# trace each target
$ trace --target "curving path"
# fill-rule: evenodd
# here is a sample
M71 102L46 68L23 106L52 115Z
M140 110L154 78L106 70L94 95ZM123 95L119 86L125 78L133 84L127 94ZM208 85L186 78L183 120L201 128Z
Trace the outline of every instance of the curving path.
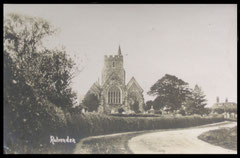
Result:
M134 137L129 140L128 145L131 151L136 154L237 154L237 151L226 149L213 145L212 145L197 138L198 136L204 132L224 127L233 127L237 125L237 123L235 122L230 122L224 125L220 125L216 124L215 126L202 126L193 128L162 131L145 134Z

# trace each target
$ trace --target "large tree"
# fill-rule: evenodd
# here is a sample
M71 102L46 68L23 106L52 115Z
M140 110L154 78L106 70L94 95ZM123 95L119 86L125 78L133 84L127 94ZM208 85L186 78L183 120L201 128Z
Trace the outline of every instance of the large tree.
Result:
M165 76L160 79L151 87L149 92L147 93L150 95L156 96L155 100L153 101L154 103L154 109L158 109L163 108L165 107L169 109L169 111L173 111L177 110L181 108L186 99L186 96L189 95L190 91L188 87L188 83L172 75L166 74Z
M3 40L4 44L4 139L5 139L3 144L19 153L28 152L25 150L31 150L31 147L39 149L43 146L43 143L49 143L49 135L46 131L53 133L56 129L63 125L65 119L64 114L62 109L67 109L66 107L73 105L75 95L70 88L71 74L74 63L66 56L66 52L63 50L50 50L44 47L42 41L55 33L55 29L46 21L40 18L28 17L15 14L10 14L4 17L4 36Z
M42 41L48 37L55 34L56 31L47 21L40 18L36 18L23 16L20 16L16 14L9 14L4 20L4 49L6 53L8 53L17 69L25 79L25 83L33 88L35 92L45 97L59 107L64 108L71 106L76 96L72 91L70 85L73 74L73 68L75 64L67 55L64 49L60 49L50 50L43 46Z
M39 84L36 84L36 88L40 90L47 98L47 99L53 103L57 106L60 107L66 111L71 107L72 107L75 102L76 98L76 94L72 91L71 85L70 87L72 77L73 77L72 71L74 64L72 60L67 55L65 51L66 50L45 50L40 58L41 58L41 63L39 63L39 71L36 76L39 80ZM38 75L41 74L43 75Z
M197 85L195 85L194 90L193 88L192 92L187 98L185 108L186 106L185 111L189 114L197 114L202 115L206 113L205 107L207 104L207 100L204 98L206 97L203 92L201 88Z

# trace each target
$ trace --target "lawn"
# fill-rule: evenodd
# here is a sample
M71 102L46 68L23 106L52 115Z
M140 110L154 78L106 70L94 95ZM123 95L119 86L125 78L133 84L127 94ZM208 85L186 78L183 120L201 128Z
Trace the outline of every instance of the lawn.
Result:
M111 136L96 138L92 138L84 140L83 141L83 142L78 145L77 145L75 153L80 154L132 154L132 153L128 147L128 140L135 136L139 135L140 134L144 132L133 132L135 133L126 134L122 134L118 136Z
M197 137L200 139L214 145L220 146L227 149L237 150L237 126L236 126L232 128L223 128L215 130L212 130L204 133Z

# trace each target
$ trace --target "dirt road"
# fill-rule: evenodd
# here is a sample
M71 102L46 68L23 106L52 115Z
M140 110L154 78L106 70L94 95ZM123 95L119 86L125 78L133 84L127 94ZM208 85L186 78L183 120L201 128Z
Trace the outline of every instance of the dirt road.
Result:
M129 140L128 145L131 151L136 154L237 154L237 151L222 148L222 147L215 146L205 142L197 138L198 136L204 132L224 127L233 127L237 125L237 123L235 122L229 122L228 124L220 125L217 124L209 127L210 126L203 126L194 128L184 129L162 131L151 133L141 135L134 137Z

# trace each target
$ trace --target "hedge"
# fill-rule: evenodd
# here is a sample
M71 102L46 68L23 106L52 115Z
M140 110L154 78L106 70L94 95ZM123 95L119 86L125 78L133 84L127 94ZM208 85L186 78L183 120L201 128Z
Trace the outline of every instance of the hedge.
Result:
M54 145L50 144L49 140L50 136L57 136L60 138L65 138L68 136L75 139L77 142L84 137L100 135L116 133L125 132L146 130L161 129L177 128L181 128L202 125L207 124L224 121L224 118L220 116L212 116L208 117L194 116L181 116L175 117L171 116L157 117L140 117L142 116L135 117L131 117L113 116L101 114L93 113L88 113L86 114L75 114L69 115L65 118L66 122L60 126L55 125L51 128L44 128L42 132L38 138L32 138L33 140L31 146L26 146L19 142L15 142L14 146L9 152L9 149L7 153L44 153L72 153L73 150L76 144L58 143ZM37 144L39 147L36 148ZM43 145L41 147L38 145Z
M123 132L137 131L146 130L163 129L178 128L182 128L196 126L213 123L224 121L224 117L220 116L203 117L199 116L185 116L171 117L173 116L165 117L129 117L113 116L101 114L87 113L89 114L84 114L72 116L72 120L69 123L69 128L72 129L72 136L78 138L83 138L83 137L100 135L109 134Z

